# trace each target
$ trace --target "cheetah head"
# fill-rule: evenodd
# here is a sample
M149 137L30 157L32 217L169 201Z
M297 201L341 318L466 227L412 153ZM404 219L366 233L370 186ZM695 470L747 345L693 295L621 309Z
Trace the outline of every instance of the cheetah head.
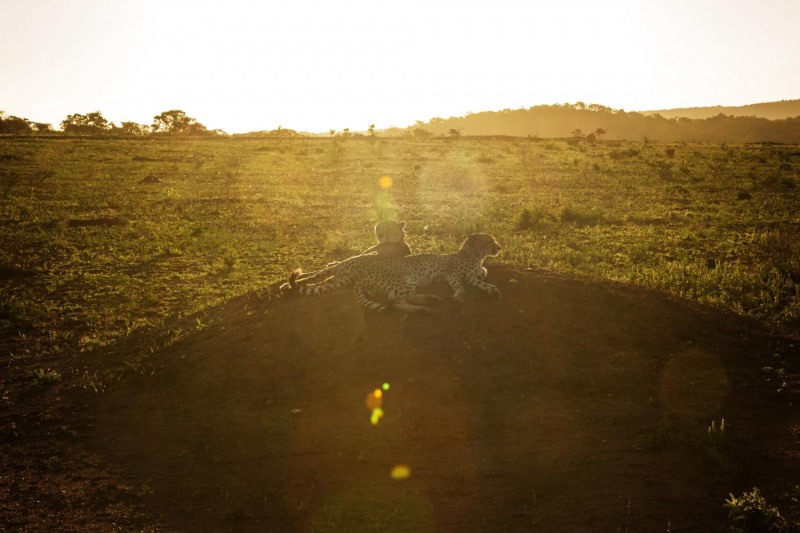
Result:
M474 255L480 256L482 258L489 256L496 256L502 248L491 235L482 233L470 234L460 249L465 250Z
M377 241L381 243L398 242L404 242L406 234L404 228L406 223L403 221L399 222L392 220L383 220L376 223L374 230Z

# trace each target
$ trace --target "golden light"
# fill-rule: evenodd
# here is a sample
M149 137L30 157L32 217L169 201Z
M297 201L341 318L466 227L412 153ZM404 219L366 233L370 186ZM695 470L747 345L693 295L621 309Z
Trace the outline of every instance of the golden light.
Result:
M366 407L371 411L370 421L372 425L378 425L381 419L384 415L384 412L382 408L384 390L388 389L388 384L383 384L387 386L383 388L377 388L368 394L365 401Z
M382 176L379 180L379 185L382 189L387 190L391 188L393 184L393 180L390 176L386 175L387 176Z
M382 393L378 394L375 393L381 391L375 391L370 393L367 397L365 402L368 409L371 411L377 408L382 407Z
M392 479L401 480L409 478L411 474L410 468L406 465L397 465L392 468L390 475L391 475Z

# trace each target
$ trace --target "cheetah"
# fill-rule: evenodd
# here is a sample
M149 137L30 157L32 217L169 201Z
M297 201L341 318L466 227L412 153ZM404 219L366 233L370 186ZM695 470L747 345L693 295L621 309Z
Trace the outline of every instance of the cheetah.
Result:
M282 287L303 295L315 295L331 291L340 287L351 285L358 301L366 308L380 312L393 308L409 313L428 313L432 310L425 304L439 300L437 296L416 294L416 287L443 280L451 287L454 301L461 302L464 298L464 282L494 296L501 297L500 289L482 280L486 275L486 270L482 265L485 258L496 256L502 248L490 234L477 233L468 236L457 252L448 254L424 254L408 256L387 260L382 260L372 255L355 256L315 273L312 279L324 279L318 285L311 284L312 276L298 283L299 270L294 272ZM369 299L368 296L377 295L387 296L392 303L387 306Z
M374 245L361 253L360 256L369 255L374 255L384 259L389 259L412 255L411 247L406 243L405 221L385 220L381 220L375 225L374 230L375 235L378 242ZM317 274L322 275L320 270L316 272L304 273L297 276L296 280L310 282L321 281ZM326 268L331 267L340 262L333 262L326 265Z

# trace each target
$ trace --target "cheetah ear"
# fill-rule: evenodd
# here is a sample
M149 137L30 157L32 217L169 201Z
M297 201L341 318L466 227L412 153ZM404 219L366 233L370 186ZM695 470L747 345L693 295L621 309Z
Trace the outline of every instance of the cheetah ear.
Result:
M404 221L400 221L398 224L401 229L405 228L406 222Z
M477 234L472 234L468 236L465 245L474 253L479 254L482 250L482 246L478 238Z

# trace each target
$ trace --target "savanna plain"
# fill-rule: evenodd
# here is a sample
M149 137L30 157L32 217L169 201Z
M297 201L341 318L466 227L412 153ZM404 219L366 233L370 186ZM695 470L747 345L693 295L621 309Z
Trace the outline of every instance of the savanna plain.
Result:
M738 531L797 530L800 517L800 364L800 146L773 144L735 145L521 138L388 138L340 135L327 138L113 138L25 136L0 138L0 531ZM413 253L452 253L471 232L490 232L504 248L485 264L502 300L471 289L463 305L451 302L445 285L428 289L445 298L432 315L376 314L362 309L348 289L312 298L283 293L277 288L295 266L313 270L374 245L372 226L380 219L404 220Z

